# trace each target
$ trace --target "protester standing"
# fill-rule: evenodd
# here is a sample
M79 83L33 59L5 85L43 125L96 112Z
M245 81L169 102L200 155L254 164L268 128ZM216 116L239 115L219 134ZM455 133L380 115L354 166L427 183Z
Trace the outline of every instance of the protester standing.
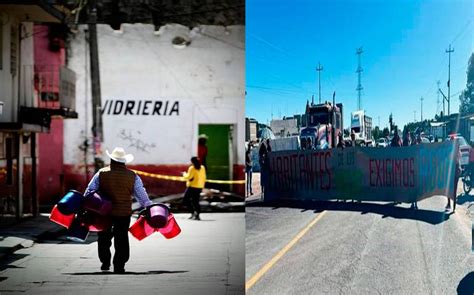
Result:
M130 154L126 154L123 148L117 147L110 153L106 151L111 160L110 165L99 170L92 178L85 192L85 195L98 191L104 197L108 198L112 204L111 216L112 226L108 229L98 232L98 252L99 258L102 264L101 271L109 271L111 262L111 254L110 250L112 237L114 240L115 253L113 259L114 273L125 273L125 263L129 260L130 252L128 233L132 210L132 194L144 208L152 204L139 176L125 166L126 164L132 162L134 157Z
M251 152L252 146L250 142L249 141L248 146L246 152L245 160L246 162L246 174L247 178L246 185L246 195L248 196L253 195L252 188L252 173L253 165L252 161Z
M461 175L460 164L459 166L460 152L458 148L456 155L457 155L456 158L455 163L456 163L455 167L454 176L454 184L453 201L453 213L455 212L457 199L457 189L460 173ZM447 204L445 208L446 210L450 210L451 208L450 196L447 196ZM454 136L450 136L450 140L454 142L455 144L455 138Z
M396 129L395 129L393 138L392 139L391 143L391 147L400 147L402 146L402 142L398 134L398 130Z
M260 175L260 178L261 192L263 196L266 184L267 172L267 168L268 160L267 160L269 149L271 150L270 146L269 145L269 140L267 141L263 141L260 143L259 152ZM268 141L268 145L267 147L267 143Z
M411 144L411 136L410 131L407 130L404 135L403 140L403 146L410 146Z
M206 169L201 163L198 157L192 157L191 160L192 165L189 167L187 172L183 172L183 176L186 180L187 188L185 192L183 202L188 208L191 214L189 219L200 220L200 214L201 210L199 202L201 192L204 187L206 180Z

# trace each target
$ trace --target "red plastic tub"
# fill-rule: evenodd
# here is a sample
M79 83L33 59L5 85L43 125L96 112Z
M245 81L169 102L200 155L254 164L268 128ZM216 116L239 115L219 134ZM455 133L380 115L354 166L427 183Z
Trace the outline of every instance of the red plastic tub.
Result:
M55 205L52 210L49 219L50 217L50 220L58 224L67 228L69 228L73 222L75 218L75 214L66 215L62 213L58 210L57 205Z
M173 214L170 213L168 219L168 224L163 228L157 229L166 239L170 239L175 237L180 234L181 230L174 217Z
M145 217L144 216L140 216L134 224L129 228L129 232L138 240L142 240L150 235L154 232L155 232L155 229L149 225L148 224Z

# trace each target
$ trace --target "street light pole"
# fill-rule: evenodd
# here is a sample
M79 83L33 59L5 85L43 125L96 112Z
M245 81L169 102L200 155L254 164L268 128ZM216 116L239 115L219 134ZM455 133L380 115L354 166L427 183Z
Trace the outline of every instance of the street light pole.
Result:
M448 53L448 61L449 59L448 66L448 80L447 84L448 88L448 94L447 98L448 102L448 115L450 115L450 80L450 69L451 53L454 52L454 48L451 48L451 43L448 50L446 50L446 53Z

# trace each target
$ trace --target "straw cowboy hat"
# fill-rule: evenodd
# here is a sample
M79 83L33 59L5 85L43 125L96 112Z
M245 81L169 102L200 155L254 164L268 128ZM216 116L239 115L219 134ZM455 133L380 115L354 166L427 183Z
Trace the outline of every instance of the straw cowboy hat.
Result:
M132 160L133 162L134 156L131 154L126 154L123 148L119 147L115 147L111 154L108 150L106 150L106 154L113 160L122 163L130 163Z
M204 138L204 139L208 139L208 136L205 134L200 134L198 137L199 139Z

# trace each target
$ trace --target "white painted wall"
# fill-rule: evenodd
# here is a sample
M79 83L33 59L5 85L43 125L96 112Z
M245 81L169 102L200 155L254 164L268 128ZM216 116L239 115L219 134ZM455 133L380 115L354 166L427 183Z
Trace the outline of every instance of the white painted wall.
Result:
M33 107L35 99L33 91L33 65L34 47L32 35L33 31L33 24L26 22L22 23L20 32L20 23L15 17L4 12L0 12L0 30L2 30L2 46L0 54L2 55L2 66L0 69L0 101L3 102L3 111L0 117L0 122L5 123L17 122L18 118L18 105ZM21 41L17 41L16 50L17 61L16 66L16 75L11 75L11 44L12 30L15 30L17 39L22 36ZM27 91L19 103L19 87L23 87L22 89ZM19 85L18 80L20 75L24 77Z
M17 112L16 104L17 98L14 86L16 81L11 74L10 67L10 50L11 30L11 26L17 24L14 18L4 12L0 12L0 28L2 31L2 44L1 53L3 62L0 71L0 101L3 102L3 111L0 117L0 122L15 122L17 117L16 111Z
M127 115L108 115L108 108L103 116L104 126L104 141L103 150L110 150L117 146L122 146L135 155L134 164L187 164L191 156L196 154L198 130L198 124L235 124L233 137L235 149L232 153L237 164L244 164L244 144L245 132L244 111L245 72L244 35L245 27L241 26L224 27L204 26L191 30L180 25L166 25L159 30L159 34L155 33L152 25L138 24L124 24L121 32L114 31L107 25L98 25L98 35L102 99L103 107L107 100L142 101L179 101L179 115L164 116L152 115L145 116ZM76 72L76 110L79 115L79 120L65 120L64 157L65 164L73 164L80 165L84 160L83 152L79 148L86 137L90 138L92 121L89 70L89 55L85 39L84 26L81 26L70 46L69 68ZM177 36L188 37L192 41L188 47L181 49L175 48L170 41Z

